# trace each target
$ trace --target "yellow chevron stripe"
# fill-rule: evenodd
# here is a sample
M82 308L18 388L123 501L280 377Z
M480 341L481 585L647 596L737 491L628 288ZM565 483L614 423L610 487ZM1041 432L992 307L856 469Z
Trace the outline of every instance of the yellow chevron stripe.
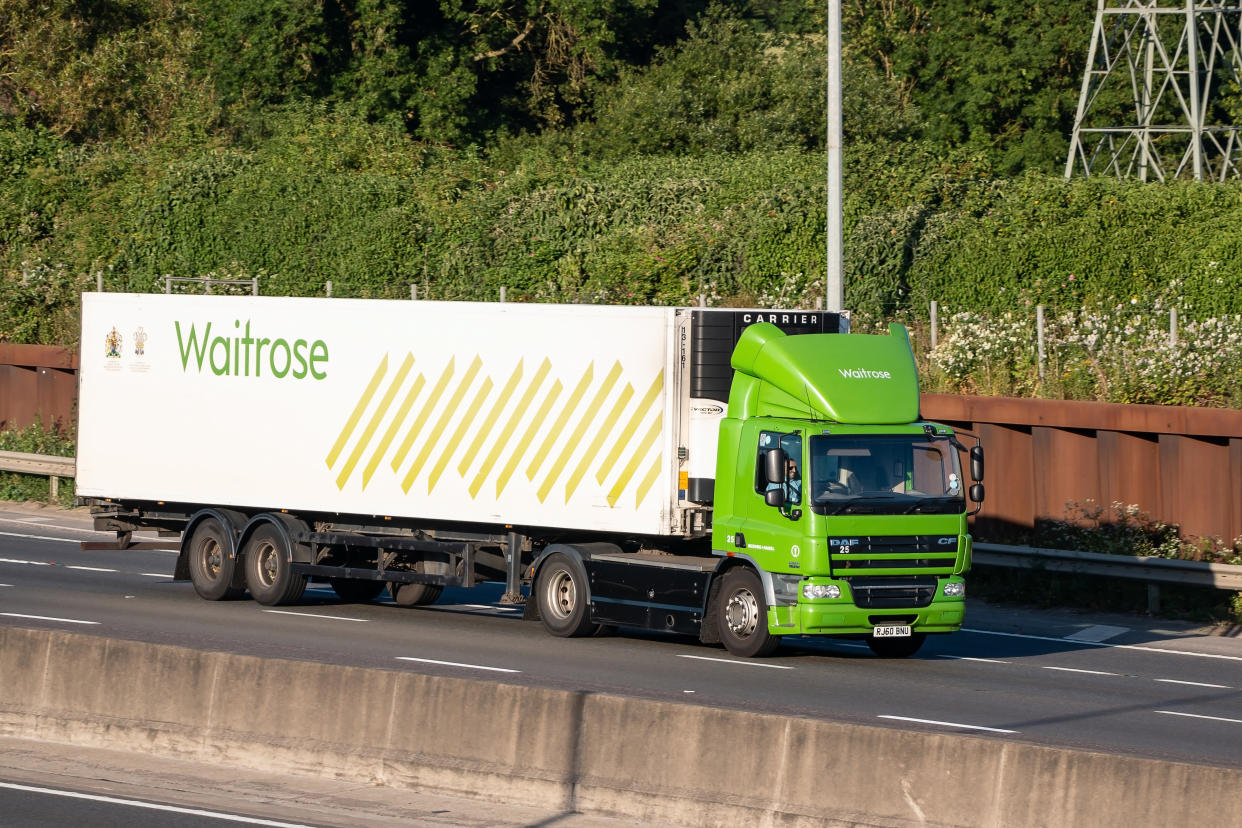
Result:
M639 507L646 496L657 481L661 472L662 466L662 456L658 454L651 467L640 483L636 492L635 509Z
M336 480L339 490L343 490L344 485L352 473L365 449L377 430L380 422L390 407L401 385L412 368L414 363L413 354L407 354L394 379L376 408Z
M532 481L556 440L560 438L566 424L589 387L592 380L594 363L588 365L586 370L561 413L546 435L545 439L526 471L527 478Z
M602 447L604 440L613 435L612 432L625 407L634 395L633 386L627 383L618 398L613 407L605 419L595 437L567 482L565 496L567 503L585 475L589 466L594 460Z
M385 354L363 394L359 400L325 460L329 468L333 466L378 387L387 370L388 356Z
M428 490L429 494L447 466L452 455L459 445L466 431L472 424L487 396L495 385L490 378L485 378L481 387L453 433L447 442L447 446L440 458L433 467L429 476Z
M548 395L531 421L509 460L497 480L496 493L499 497L531 443L538 429L545 421L555 402L563 388L560 380L556 380L550 390Z
M624 469L608 495L608 503L614 507L636 472L641 460L647 453L651 445L658 437L662 425L663 411L655 419L650 427L639 443L629 462Z
M457 414L457 409L482 365L481 359L476 355L467 372L449 400L431 433L427 438L402 482L402 488L407 494L414 480L426 462L431 452L440 439L450 419Z
M500 393L491 411L480 426L474 439L458 466L459 474L464 478L469 467L473 462L486 438L494 433L495 424L505 406L510 399L523 374L523 360L519 360L507 383Z
M636 433L639 426L660 394L663 386L663 371L660 371L625 427L619 435L617 440L597 471L596 480L602 486L609 472L615 465L622 452Z
M471 484L469 490L472 498L476 497L488 475L499 458L501 452L507 444L507 436L512 434L521 418L528 409L534 397L551 370L551 362L546 357L538 371L510 416L504 427L497 435L496 440L484 461L478 473ZM509 471L510 476L525 449L521 448L513 457ZM559 392L559 383L552 393L553 399ZM498 412L503 406L503 401L497 407ZM536 417L535 424L541 421ZM503 486L498 486L498 493ZM509 479L507 474L504 479Z
M565 440L562 450L537 493L539 500L543 502L568 462L570 456L579 446L584 435L589 427L596 424L596 415L622 374L622 365L618 360L605 378L588 407L579 420L572 434Z
M399 428L409 413L416 398L425 384L425 377L420 373L416 378L410 390L407 394L363 472L363 487L364 490L383 456L391 444Z
M448 362L430 395L399 447L390 465L395 473L404 461L410 450L415 439L419 436L426 421L447 387L455 371L455 358L451 358Z

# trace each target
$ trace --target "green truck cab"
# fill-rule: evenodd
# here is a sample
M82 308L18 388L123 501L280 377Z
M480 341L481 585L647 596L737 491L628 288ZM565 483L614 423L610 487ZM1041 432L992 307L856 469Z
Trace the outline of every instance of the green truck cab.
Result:
M903 658L916 652L928 634L956 632L964 619L965 579L972 559L966 499L982 502L983 450L978 444L967 450L947 426L921 421L916 367L905 327L893 323L887 335L789 336L770 323L756 323L745 330L732 355L733 378L726 417L720 425L712 545L715 554L727 558L714 603L721 640L734 655L755 656L771 653L783 635L861 635L878 655ZM973 484L966 488L958 451L968 453Z

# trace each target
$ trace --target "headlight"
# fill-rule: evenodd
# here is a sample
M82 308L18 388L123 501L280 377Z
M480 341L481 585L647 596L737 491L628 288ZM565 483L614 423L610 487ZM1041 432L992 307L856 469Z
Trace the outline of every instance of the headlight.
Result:
M841 597L841 591L838 586L829 584L829 585L807 583L803 585L802 592L803 596L808 599L819 599L823 598L834 599Z
M964 597L965 593L965 586L964 582L949 582L944 587L943 594L947 597Z

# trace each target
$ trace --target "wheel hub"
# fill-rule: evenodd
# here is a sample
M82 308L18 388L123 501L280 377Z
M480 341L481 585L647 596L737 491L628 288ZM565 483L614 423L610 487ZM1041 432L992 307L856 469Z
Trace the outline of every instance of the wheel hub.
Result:
M730 597L724 608L724 618L729 629L732 633L740 638L747 638L756 631L758 624L759 610L758 603L754 595L749 590L739 590Z

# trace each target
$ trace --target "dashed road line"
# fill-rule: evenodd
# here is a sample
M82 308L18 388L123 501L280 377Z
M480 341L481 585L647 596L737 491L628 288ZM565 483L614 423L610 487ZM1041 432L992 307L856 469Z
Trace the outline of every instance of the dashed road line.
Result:
M1011 664L1012 662L1004 660L979 657L960 656L945 654L940 654L938 657L946 659L959 660L978 662L1002 664Z
M742 666L761 667L772 669L791 670L796 668L786 665L769 664L757 661L743 661L731 659L718 658L685 654L680 654L676 657L705 661L717 662Z
M515 669L473 664L444 661L432 659L412 657L396 657L398 660L447 666L460 668L515 674L523 671Z
M315 618L338 621L344 621L364 623L368 622L368 619L353 618L340 616L335 616L304 612L269 609L265 609L261 612L276 614L281 614L302 617Z
M1154 713L1176 716L1216 721L1229 723L1242 724L1242 719L1238 719L1214 716L1173 711L1157 710Z
M954 728L1008 734L1014 734L1020 731L959 723L889 715L879 715L877 718Z
M86 625L99 625L101 622L85 620L43 616L4 612L0 612L0 616L13 617L18 618L66 623Z
M116 573L118 570L110 568L105 568L93 567L78 565L65 565L64 568L74 570L98 572Z
M1226 685L1196 682L1182 680L1166 679L1155 679L1156 682L1215 689L1234 689L1233 687Z
M1038 665L1042 669L1083 674L1107 676L1120 676L1121 674L1111 672L1054 666Z

